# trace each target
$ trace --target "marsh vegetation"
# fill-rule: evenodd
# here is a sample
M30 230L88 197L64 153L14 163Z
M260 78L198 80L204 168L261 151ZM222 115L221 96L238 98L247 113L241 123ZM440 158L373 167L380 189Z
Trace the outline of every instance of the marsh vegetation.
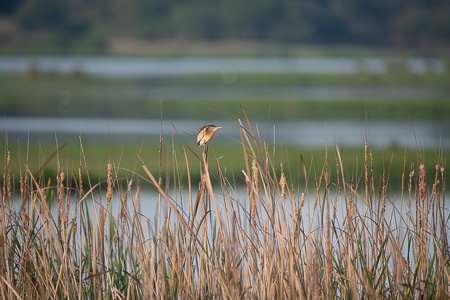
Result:
M79 161L70 173L60 144L52 157L55 172L49 176L25 156L15 156L6 144L1 188L0 225L0 292L3 299L63 299L84 298L119 299L186 298L190 299L237 298L285 298L302 299L359 298L422 298L447 299L450 291L449 216L449 204L446 198L446 158L444 149L438 150L432 158L425 158L425 152L420 148L414 153L404 152L400 170L391 171L389 159L384 160L382 169L374 169L378 154L371 150L369 134L361 146L362 160L343 161L340 146L323 149L323 155L299 156L295 163L287 159L289 151L260 138L243 110L240 131L239 165L230 172L224 155L216 155L212 141L207 155L185 144L181 147L174 147L175 142L161 142L149 158L137 152L122 154L133 158L133 166L109 158L103 166L106 177L97 183L90 174L89 150L84 148L80 138ZM151 215L143 214L141 191L145 188L154 189L156 199L166 208ZM113 209L113 198L118 199L119 208ZM239 188L245 191L243 195L235 193ZM14 164L21 166L12 171Z

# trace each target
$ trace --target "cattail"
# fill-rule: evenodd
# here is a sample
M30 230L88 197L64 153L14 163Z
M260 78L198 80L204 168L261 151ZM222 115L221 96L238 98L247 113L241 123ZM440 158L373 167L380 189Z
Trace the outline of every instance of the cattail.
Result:
M122 229L120 238L122 242L124 240L125 228L124 222L126 217L127 209L127 203L128 195L131 194L131 190L133 182L133 178L132 180L131 178L128 184L127 191L125 195L123 202L122 200L122 205L121 210L119 214L119 220L123 221L122 222ZM118 228L119 226L116 227L115 239L119 238L118 237ZM138 188L138 193L139 191L139 186ZM117 243L117 240L114 241Z
M119 215L119 219L123 219L122 220L125 218L127 209L127 204L128 196L131 192L132 185L133 183L133 179L130 179L129 183L128 181L127 191L124 198L122 202L121 210Z
M425 168L424 164L420 164L419 167L419 195L420 199L424 200L425 199L426 189L426 175Z
M256 202L254 194L256 193L257 195L259 195L258 178L258 169L256 165L256 161L257 160L253 159L252 164L252 179L253 183L252 196L250 199L251 205L250 209L251 217L252 221L255 217Z
M72 220L73 227L71 228L73 229L72 240L73 247L75 250L76 246L77 228L77 218L75 217L73 217Z
M75 217L71 220L73 220L73 237L75 238L77 230L77 218Z
M411 204L412 206L411 200L412 184L412 180L415 174L414 167L412 163L411 162L410 169L409 179L408 188L408 192L409 196L408 203L409 213L411 210Z
M365 178L364 182L366 197L366 201L368 198L369 187L368 170L368 151L367 138L365 138L364 141L364 170Z
M336 216L337 210L337 197L335 197L333 207L333 219L336 220L337 218L337 214Z
M62 170L61 173L57 174L57 189L58 207L58 227L59 231L61 229L62 215L62 192L64 176L64 172Z
M432 189L432 194L431 192L432 197L436 197L437 191L438 186L440 182L438 178L439 178L439 172L440 168L439 164L436 164L435 167L436 172L435 173L435 178ZM429 210L430 208L431 202L430 204L429 202Z
M112 197L112 163L109 161L107 165L107 189L106 198L108 203L111 201Z
M8 149L7 154L7 192L8 200L11 201L11 184L10 167L10 152Z
M20 183L21 201L21 208L22 225L26 228L28 223L27 219L26 206L25 186L24 180L22 176L20 176Z
M217 239L218 246L219 245L224 245L224 237L222 231L223 230L218 230Z
M253 159L252 163L252 167L253 175L252 173L253 184L255 188L256 194L260 194L259 193L258 170L257 166L256 159Z
M83 191L83 187L82 172L82 164L80 161L80 165L78 170L79 182L79 195L80 199L82 199L84 195Z
M285 200L286 194L285 187L286 183L286 179L283 168L283 163L281 163L281 175L280 179L279 184L281 188L281 197L284 201Z
M303 193L302 192L300 203L300 207L299 207L301 210L304 205L305 198L305 194Z
M301 211L304 204L305 199L305 195L306 194L302 193L300 203L296 210L295 214L296 220L295 232L296 232L295 236L298 237L298 232L300 229L300 224L302 215Z

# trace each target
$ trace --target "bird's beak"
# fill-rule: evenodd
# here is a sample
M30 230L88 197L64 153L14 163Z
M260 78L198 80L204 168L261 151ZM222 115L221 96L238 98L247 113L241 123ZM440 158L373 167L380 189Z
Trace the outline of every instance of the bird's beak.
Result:
M216 127L215 126L214 131L221 128L223 127Z

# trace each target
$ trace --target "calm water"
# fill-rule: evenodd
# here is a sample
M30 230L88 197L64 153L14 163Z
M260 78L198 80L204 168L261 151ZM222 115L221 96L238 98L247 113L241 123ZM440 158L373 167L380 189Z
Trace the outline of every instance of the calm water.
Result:
M445 122L441 124L434 122L418 122L372 121L368 124L362 121L324 121L272 122L259 121L251 123L262 139L270 143L275 139L276 143L323 147L325 145L354 146L362 146L367 130L372 146L387 147L392 145L414 147L450 147L450 122ZM59 140L72 139L78 140L80 133L84 140L94 139L106 141L110 138L120 140L141 139L158 142L161 128L160 120L109 119L54 118L4 117L0 122L0 133L4 135L7 131L9 137L19 137L43 140L47 139L54 140L56 134ZM162 131L166 139L173 136L175 141L191 142L195 145L194 138L202 122L195 120L164 120L162 124ZM239 126L236 122L222 121L218 124L224 128L216 133L216 139L226 140L232 142L239 139Z
M225 79L231 80L236 73L293 73L316 74L324 73L347 74L353 74L361 72L372 73L385 73L389 71L400 69L414 74L433 73L442 73L448 70L445 59L415 57L399 59L395 61L389 61L376 57L359 59L355 58L177 58L159 59L124 57L55 57L41 56L35 57L17 56L2 56L0 60L0 73L22 73L32 71L64 73L73 73L77 72L85 74L107 77L129 76L134 77L154 77L180 75L222 73Z
M299 73L328 73L351 74L360 72L385 73L392 69L390 62L380 58L183 58L158 59L119 57L10 57L0 57L0 74L29 72L31 70L46 72L70 73L77 72L93 75L111 77L119 76L142 77L183 75L188 74L221 74L224 81L232 81L238 73L288 72ZM370 139L373 146L387 146L392 145L429 147L450 146L450 121L438 123L434 122L409 122L381 121L371 122L368 126L362 121L324 121L284 122L255 122L263 139L272 142L275 136L278 143L312 146L320 146L338 143L339 145L360 146L366 133L366 127L370 128ZM93 87L92 93L97 93L112 101L126 99L130 101L147 97L153 99L184 99L189 96L194 96L198 99L214 100L218 97L233 98L252 96L256 99L286 99L292 96L318 100L361 99L365 101L372 99L425 99L430 96L448 98L450 89L419 87L347 87L343 86L259 87L244 86L198 87L187 86L179 87L154 86L150 87L145 85L131 88L119 87L108 87L108 93L101 87ZM17 118L7 116L0 119L0 133L6 133L10 136L21 136L33 139L54 139L56 133L60 140L73 138L77 139L80 134L86 139L140 139L157 140L160 130L160 120L59 118ZM199 127L205 120L168 120L163 122L163 134L184 141L193 141ZM447 71L446 61L442 59L420 58L402 58L400 66L412 73L441 73ZM232 122L221 122L222 129L217 135L220 139L239 139L239 125ZM60 91L63 96L70 96L69 91Z
M170 207L166 200L155 191L143 187L137 195L135 187L127 197L127 209L132 216L134 211L140 212L141 221L150 223L154 227L159 216L161 224L165 221L164 217ZM224 218L226 213L225 209L229 209L229 201L233 203L236 212L244 223L248 222L249 200L246 187L239 187L235 190L230 190L225 196L219 187L214 187L214 197L219 210L217 214ZM390 191L386 200L385 217L388 222L402 218L406 219L408 210L408 195L406 191L402 199L401 192L394 192ZM195 201L196 191L193 183L194 192L190 200L187 188L180 191L171 190L167 196L187 221L191 218L190 210ZM315 191L311 191L305 196L305 206L301 209L306 220L311 219L314 229L322 226L321 219L327 215L322 215L320 206L315 206ZM95 190L92 195L88 195L84 200L87 204L90 212L98 211L107 207L106 194ZM346 217L345 198L339 195L330 189L329 201L333 204L335 197L337 201L337 208L336 212L337 224L341 224ZM277 209L276 218L280 218L283 214L289 223L292 222L292 208L290 200L282 201L277 195L275 203ZM122 203L117 194L114 194L109 208L113 218L116 218L121 210ZM70 204L69 218L74 217L79 209L78 197L74 196ZM440 196L440 204L443 208L444 215L448 215L450 206L450 194L445 197ZM12 203L12 209L17 215L20 210L20 197L16 197ZM367 207L363 201L356 201L356 205L360 214L364 215ZM51 205L52 216L56 218L58 211L57 199ZM373 212L377 211L380 198L372 199ZM261 209L261 221L266 221L268 217L266 210ZM413 193L411 210L413 217L415 214L415 202ZM260 196L262 201L267 204L270 200L262 192ZM214 219L216 211L211 201L211 214ZM177 219L176 215L172 211L171 218L171 223ZM304 228L308 231L309 221L304 223ZM201 218L200 209L196 219L197 223ZM144 224L143 230L148 229ZM334 209L330 204L330 210ZM324 195L323 190L320 195ZM123 201L124 194L121 197Z
M176 99L180 100L193 99L206 99L211 100L237 98L241 97L257 99L275 99L284 100L288 99L337 100L360 99L367 101L383 99L391 100L396 99L422 100L429 98L448 98L450 87L396 86L293 86L250 86L232 85L237 79L239 74L256 73L339 74L357 74L361 73L378 74L401 70L412 74L445 73L448 68L446 60L434 58L403 58L394 62L379 58L218 58L180 58L160 59L121 57L50 57L0 56L0 74L39 72L51 72L61 74L71 74L78 73L100 77L141 78L149 78L204 74L220 77L224 84L216 86L194 86L134 85L130 87L99 86L95 87L90 86L86 91L91 96L113 101L126 99L130 101L134 99ZM70 98L70 90L60 92Z

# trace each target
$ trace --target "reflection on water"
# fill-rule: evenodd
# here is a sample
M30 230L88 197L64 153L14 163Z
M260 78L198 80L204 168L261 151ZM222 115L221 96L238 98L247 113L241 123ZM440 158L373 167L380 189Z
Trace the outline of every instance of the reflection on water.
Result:
M307 121L287 122L281 121L275 122L255 121L252 125L262 139L270 143L275 139L276 143L290 144L306 146L320 146L337 144L341 146L361 146L366 135L374 147L387 147L392 145L414 147L450 147L450 123L423 122L373 121L367 124L362 121ZM138 138L158 142L161 128L161 120L113 119L52 118L6 117L0 123L0 132L7 133L10 137L20 136L32 139L49 139L53 140L56 134L60 140L73 138L78 139L79 134L85 139L94 139L99 140L116 139L129 140ZM162 124L162 132L164 136L173 136L175 140L194 143L194 137L203 123L196 120L164 120ZM221 131L217 133L216 139L228 140L239 139L239 126L236 122L220 121Z

